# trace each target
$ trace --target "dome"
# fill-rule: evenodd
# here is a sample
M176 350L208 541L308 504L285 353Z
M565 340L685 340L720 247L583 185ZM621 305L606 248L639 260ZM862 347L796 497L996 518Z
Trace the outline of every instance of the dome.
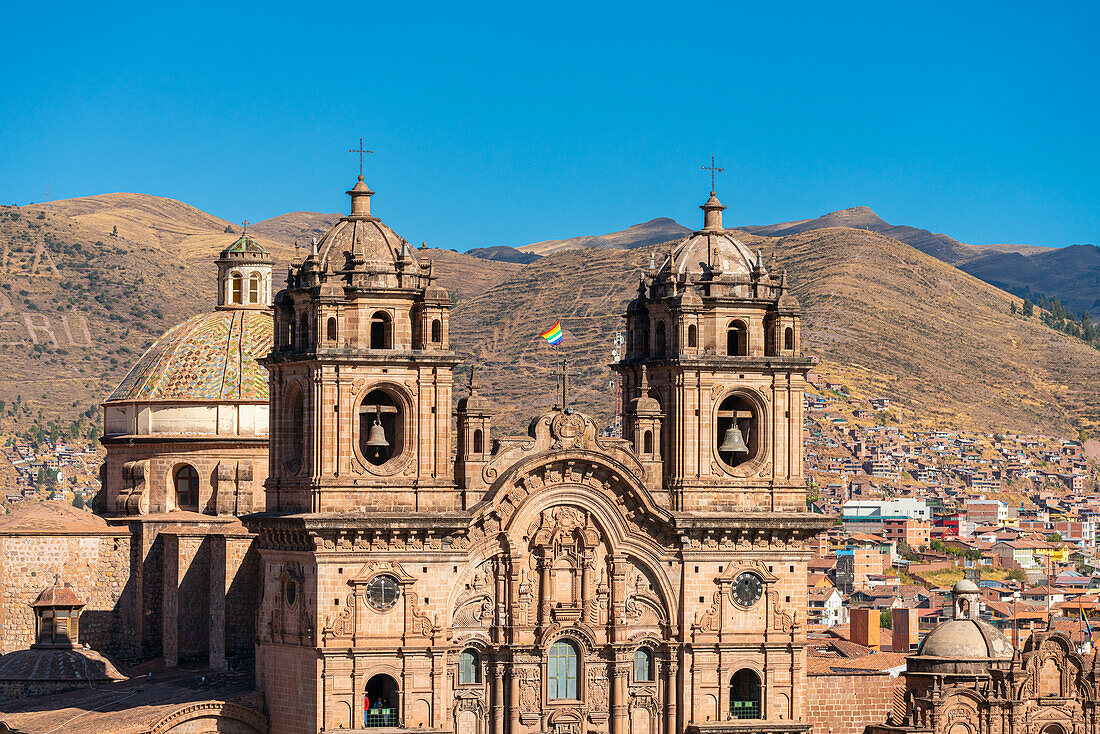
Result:
M982 620L968 619L955 619L940 624L927 635L917 652L917 656L956 659L982 659L1011 660L1013 656L1013 649L1011 644L1000 631Z
M348 256L364 265L368 272L394 272L401 261L406 272L419 272L419 263L408 244L378 218L370 213L370 198L373 194L360 175L357 183L348 193L352 200L351 213L335 224L316 245L322 270L326 272L338 272L348 268Z
M201 402L230 401L267 403L268 399L268 371L255 361L269 354L273 345L273 320L270 312L222 310L196 316L168 330L141 357L108 399L107 403L136 401Z
M952 589L952 594L957 597L961 594L979 593L979 587L971 580L964 578L955 583Z
M753 273L756 256L748 247L723 231L704 231L693 234L673 244L670 256L673 266L672 272L679 278L688 277L693 281L710 280L716 275L721 274L737 277L749 278ZM660 275L669 275L669 258L666 258L658 271Z
M102 683L125 680L125 676L106 658L94 650L81 648L61 649L32 648L9 653L0 658L0 682L9 683Z

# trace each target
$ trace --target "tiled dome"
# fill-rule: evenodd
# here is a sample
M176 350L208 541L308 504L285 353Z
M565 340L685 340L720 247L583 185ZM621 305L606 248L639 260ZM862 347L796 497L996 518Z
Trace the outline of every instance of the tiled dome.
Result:
M227 401L266 402L268 398L268 371L255 361L271 352L273 341L273 319L268 311L217 311L196 316L168 330L146 351L111 395L107 402L138 401Z

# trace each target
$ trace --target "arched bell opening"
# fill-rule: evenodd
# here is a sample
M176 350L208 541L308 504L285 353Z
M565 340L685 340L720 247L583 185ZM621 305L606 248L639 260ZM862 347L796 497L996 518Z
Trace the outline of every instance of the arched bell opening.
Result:
M747 400L741 396L734 394L725 398L720 405L717 415L715 438L717 442L717 452L722 461L729 467L736 467L756 458L759 452L761 435L759 415L755 407Z
M401 454L404 447L405 417L401 402L394 396L384 389L379 388L371 391L364 398L359 409L360 422L359 429L359 448L364 458L373 465L380 466Z
M298 335L300 342L300 348L305 349L309 347L309 325L308 316L306 313L302 313L299 318Z
M761 702L761 688L760 679L756 672L750 669L740 669L732 676L730 686L730 696L729 719L762 719Z
M327 318L326 325L326 337L328 341L336 341L338 336L337 325L337 321L335 317L331 316Z
M400 726L400 709L399 690L396 681L391 676L384 674L376 674L368 680L365 691L364 706L364 728Z
M688 326L687 335L688 348L697 348L697 329L696 325L692 324Z
M788 326L784 330L783 342L785 351L790 351L794 349L794 332L793 328Z
M438 319L433 319L431 327L431 340L433 344L442 344L443 339L442 334L442 322Z
M383 311L378 311L372 315L370 323L370 349L392 349L392 320L389 314Z
M730 322L727 328L727 356L747 356L748 352L748 331L747 326L743 320L735 320Z
M666 352L666 329L663 321L659 321L656 326L655 335L655 343L654 356L664 356Z

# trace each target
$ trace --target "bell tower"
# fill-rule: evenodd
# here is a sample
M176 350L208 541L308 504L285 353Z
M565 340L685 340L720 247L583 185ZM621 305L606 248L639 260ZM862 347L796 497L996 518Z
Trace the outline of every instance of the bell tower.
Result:
M623 377L624 414L633 414L635 400L646 397L658 403L664 429L660 433L660 463L673 509L687 511L804 510L802 435L804 382L812 361L800 355L800 306L787 287L785 273L770 272L759 251L754 253L722 227L722 204L713 190L703 206L703 229L671 244L664 261L645 272L626 314L628 342L624 358L614 367Z
M275 297L275 346L266 363L271 375L271 411L270 476L267 486L267 509L273 512L363 512L451 510L461 503L454 488L451 454L451 388L455 356L449 345L449 293L433 283L431 261L420 263L408 243L370 212L371 191L361 175L349 193L351 211L319 240L312 243L308 256L289 265L286 288Z

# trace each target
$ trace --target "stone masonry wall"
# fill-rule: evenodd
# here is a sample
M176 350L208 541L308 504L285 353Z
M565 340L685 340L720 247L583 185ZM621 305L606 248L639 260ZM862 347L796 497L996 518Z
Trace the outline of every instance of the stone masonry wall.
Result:
M5 653L29 647L34 641L34 616L30 606L41 590L54 584L55 574L72 587L77 596L86 604L80 619L80 640L101 651L120 654L128 652L136 643L127 633L133 602L129 597L129 535L107 531L100 535L14 535L0 536L0 652Z
M813 674L807 675L807 722L812 724L814 734L863 734L865 726L886 722L893 709L895 692L904 688L903 680L886 673L859 673L849 674L837 673Z

